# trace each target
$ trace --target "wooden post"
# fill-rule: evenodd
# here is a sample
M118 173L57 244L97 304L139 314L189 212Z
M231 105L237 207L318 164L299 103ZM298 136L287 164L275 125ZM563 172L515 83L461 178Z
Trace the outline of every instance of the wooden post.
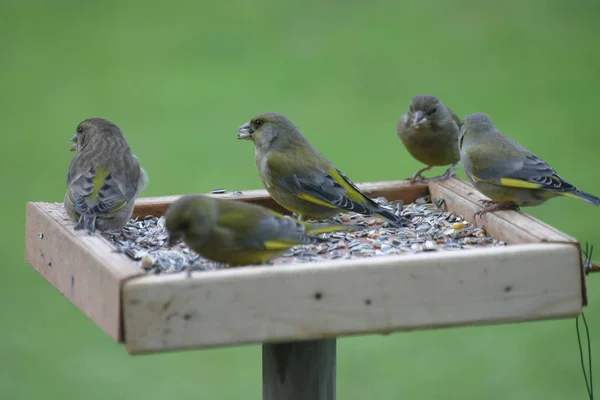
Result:
M263 400L335 400L336 396L336 339L325 339L283 343L263 344Z

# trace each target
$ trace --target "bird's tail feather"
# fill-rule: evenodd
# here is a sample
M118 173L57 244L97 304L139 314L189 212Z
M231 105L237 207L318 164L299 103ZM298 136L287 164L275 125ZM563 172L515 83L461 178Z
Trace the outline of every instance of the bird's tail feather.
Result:
M600 206L600 198L597 197L579 190L577 190L573 192L568 192L564 194L567 196L581 199L591 204L596 206Z

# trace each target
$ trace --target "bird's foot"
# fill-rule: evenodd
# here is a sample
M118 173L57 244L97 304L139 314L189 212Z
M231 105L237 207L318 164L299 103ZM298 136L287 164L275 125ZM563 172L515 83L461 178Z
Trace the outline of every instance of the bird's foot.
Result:
M456 171L455 171L458 165L458 163L456 163L447 169L443 175L433 178L431 179L435 181L445 180L453 177L456 176Z
M497 204L498 202L492 200L484 199L479 200L479 201L483 206L488 207Z
M426 179L420 174L418 175L416 175L411 178L410 177L409 183L412 185L419 181L422 181Z
M456 173L454 168L452 167L446 170L446 171L443 175L433 178L432 180L438 181L442 180L446 180L456 176Z
M422 174L422 173L431 169L432 167L433 166L428 166L424 168L423 168L415 173L411 179L410 177L410 183L411 185L416 183L418 181L426 180L426 179Z
M496 211L506 210L510 210L519 211L520 207L516 203L512 202L499 202L491 200L484 199L479 201L487 208L474 213L474 220L479 216L482 220L485 214Z

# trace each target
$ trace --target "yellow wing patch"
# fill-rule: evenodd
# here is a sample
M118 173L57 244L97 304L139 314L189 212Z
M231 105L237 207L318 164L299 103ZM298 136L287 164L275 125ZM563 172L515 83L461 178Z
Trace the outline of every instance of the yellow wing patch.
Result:
M107 169L99 167L97 168L96 169L96 173L94 177L93 184L93 188L92 195L96 197L97 197L98 194L100 190L104 185L105 178L109 175L110 172Z
M301 193L297 195L299 198L315 204L330 208L336 208L335 206L328 202L319 199L315 197L305 193Z
M272 251L281 250L285 250L290 248L294 246L296 243L290 243L290 242L271 240L273 241L266 241L265 240L264 245L266 249Z
M346 197L355 202L359 203L364 202L364 196L345 179L335 168L331 168L328 172L330 176L334 179L334 181L343 187L346 191Z
M534 189L538 189L542 187L541 185L534 183L518 179L502 178L500 180L500 184L503 186L513 187L517 188Z
M346 231L352 229L358 230L362 226L356 225L344 225L322 224L315 224L305 223L306 230L307 234L316 234L333 232L342 231Z

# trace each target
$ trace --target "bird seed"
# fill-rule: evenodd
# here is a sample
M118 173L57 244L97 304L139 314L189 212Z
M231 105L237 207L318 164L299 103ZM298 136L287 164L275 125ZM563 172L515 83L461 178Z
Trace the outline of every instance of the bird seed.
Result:
M336 223L349 223L362 226L361 230L318 234L319 243L295 246L270 262L274 265L311 262L338 259L358 259L395 255L464 250L473 248L503 246L507 244L488 235L484 228L473 226L461 217L444 210L444 201L423 196L413 203L405 205L401 201L389 202L383 197L375 199L377 203L411 222L410 226L397 228L391 226L383 220L354 213L340 214L332 219ZM164 217L147 216L131 220L121 231L104 233L103 236L120 252L125 254L150 274L176 273L181 271L210 270L223 268L228 266L205 259L181 243L171 248L167 246L168 238Z

